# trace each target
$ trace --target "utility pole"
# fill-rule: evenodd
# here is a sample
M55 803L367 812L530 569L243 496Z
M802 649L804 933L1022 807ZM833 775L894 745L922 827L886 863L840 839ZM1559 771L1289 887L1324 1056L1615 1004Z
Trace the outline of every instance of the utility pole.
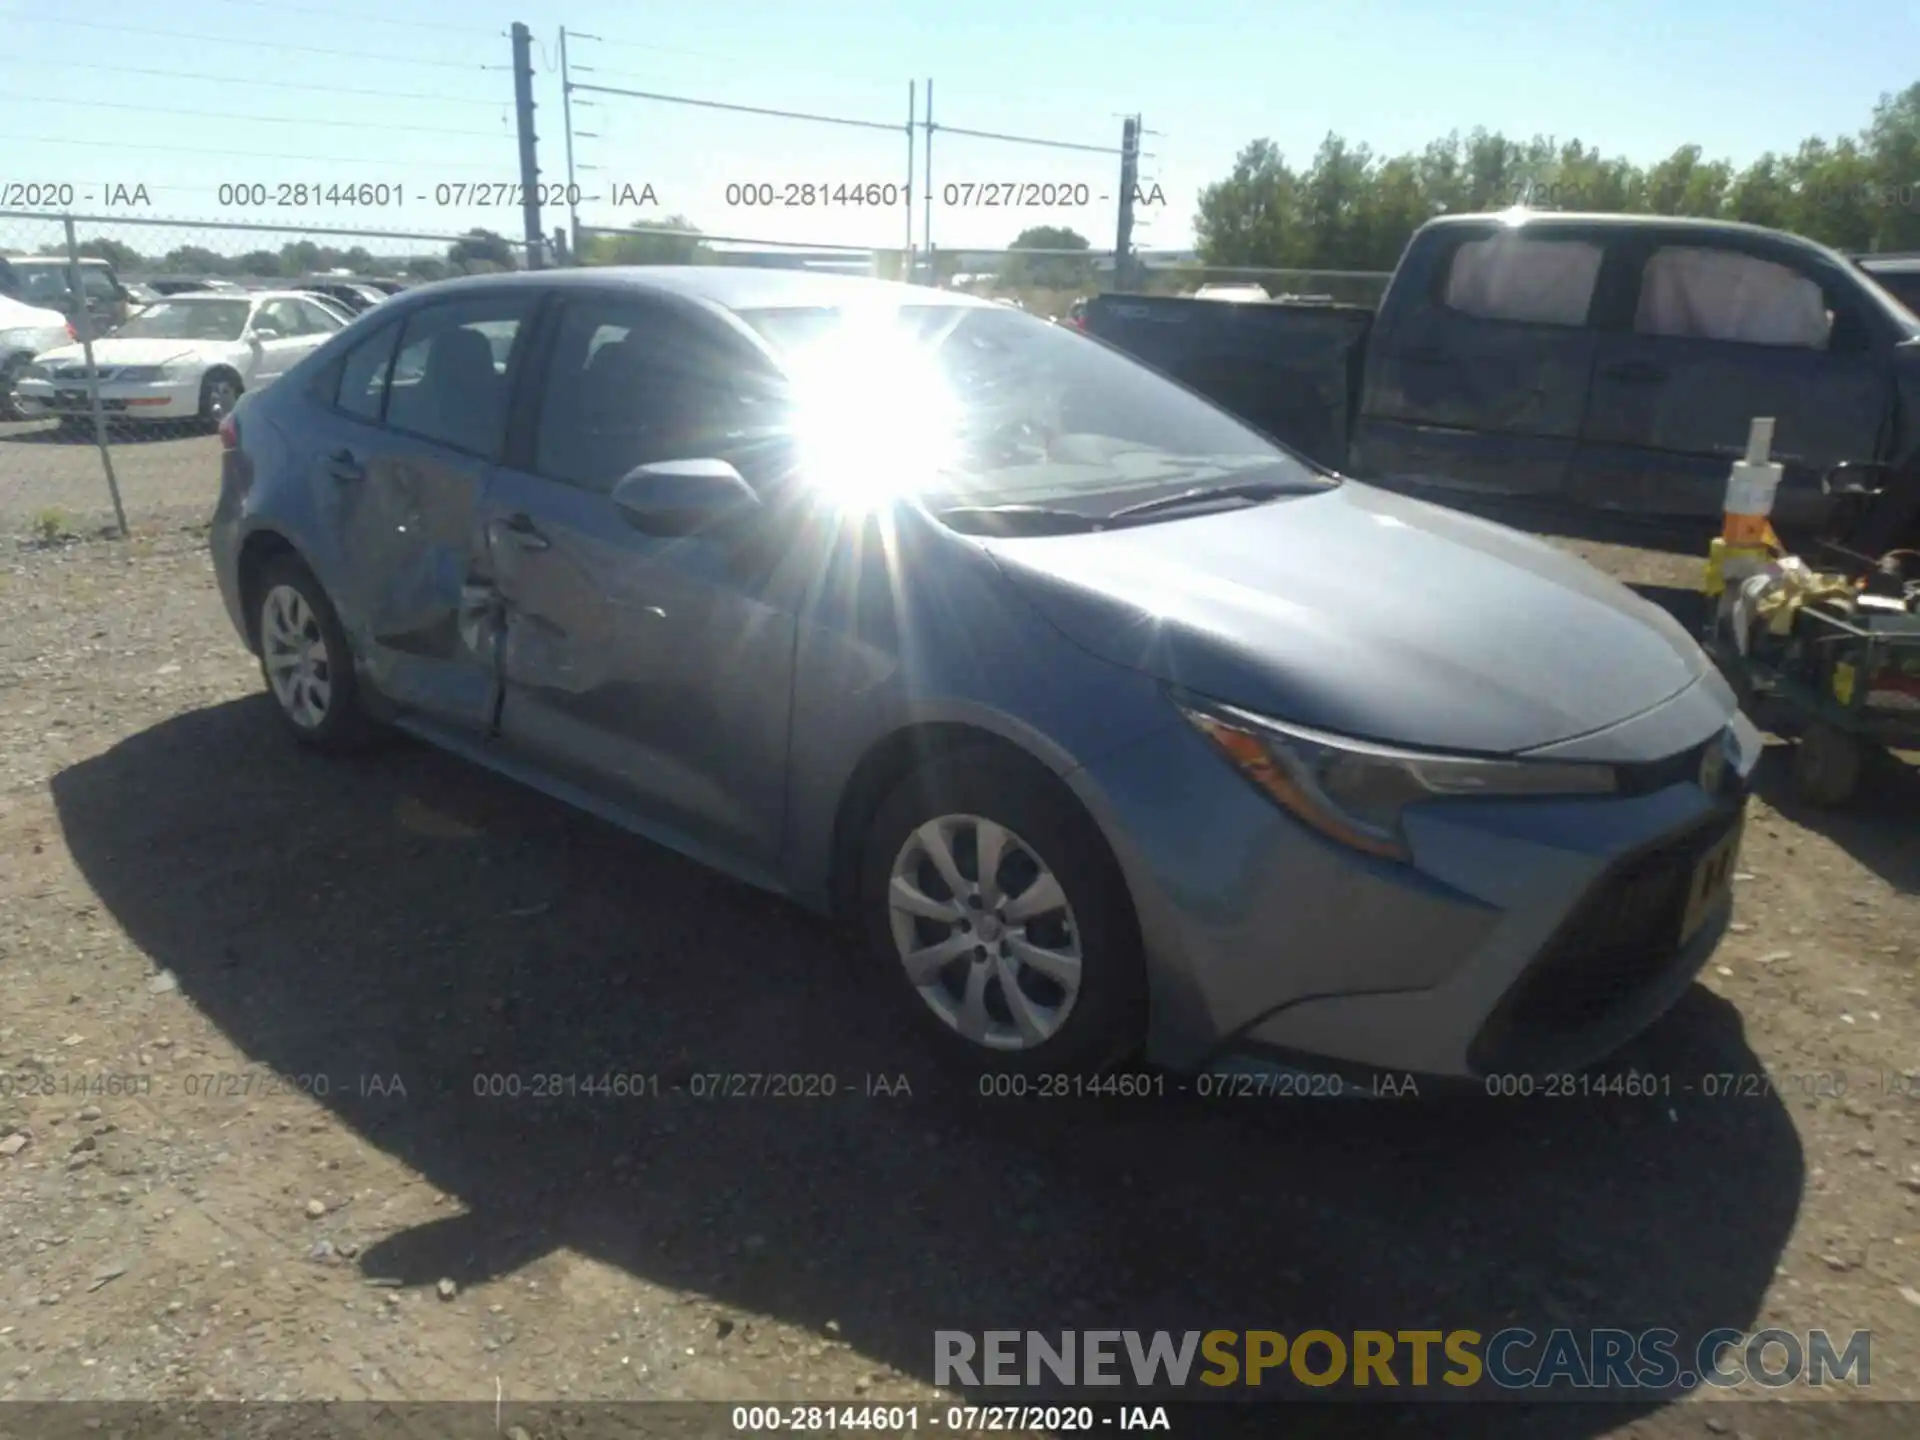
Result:
M528 269L544 268L545 239L541 223L534 110L530 31L524 23L514 21L511 31L524 231Z
M567 190L569 221L568 252L577 254L579 246L578 191L574 155L574 130L571 118L571 97L572 87L568 58L567 29L563 26L560 31L559 50L562 85L563 119L566 140Z
M1134 200L1137 187L1141 129L1141 118L1137 115L1124 119L1121 152L1120 192L1114 266L1115 270L1114 284L1117 291L1124 292L1130 288L1132 269L1132 237L1134 221Z

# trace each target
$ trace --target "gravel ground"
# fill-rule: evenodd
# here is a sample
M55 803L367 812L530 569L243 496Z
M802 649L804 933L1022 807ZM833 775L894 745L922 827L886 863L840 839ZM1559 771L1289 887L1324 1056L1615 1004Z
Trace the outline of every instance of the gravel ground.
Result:
M1779 754L1764 762L1739 882L1735 932L1685 1002L1614 1065L1672 1077L1671 1097L1380 1102L988 1101L939 1089L909 1042L891 1033L834 935L771 899L415 745L340 764L286 743L218 603L199 530L177 522L141 526L132 541L2 542L0 571L0 1137L0 1399L838 1399L930 1396L935 1328L1497 1328L1501 1324L1873 1330L1873 1394L1920 1400L1920 1112L1896 1077L1920 1063L1913 971L1920 868L1913 773L1890 761L1871 798L1846 816L1803 815L1783 794ZM1509 1407L1453 1407L1448 1432L1597 1436L1914 1434L1912 1420L1871 1405L1753 1404L1703 1397L1679 1406L1557 1407L1535 1423ZM182 512L210 500L206 440L153 443L142 485ZM700 1100L691 1077L716 1070L834 1075L832 1099ZM653 1076L647 1096L478 1097L476 1076ZM1598 537L1566 542L1622 577L1678 598L1695 562ZM1765 1072L1779 1089L1708 1099L1700 1076ZM93 451L51 446L81 484ZM1845 1074L1844 1096L1795 1077Z
M89 533L114 520L114 511L99 449L89 433L62 432L54 421L0 423L0 532L9 536L43 517L56 528ZM181 425L113 427L109 432L112 462L128 522L135 528L205 519L211 512L217 493L219 464L216 438Z

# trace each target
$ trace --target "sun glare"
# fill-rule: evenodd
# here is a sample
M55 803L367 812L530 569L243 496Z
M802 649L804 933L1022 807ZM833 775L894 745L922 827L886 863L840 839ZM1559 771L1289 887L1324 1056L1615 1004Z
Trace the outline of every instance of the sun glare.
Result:
M793 427L807 474L842 508L866 510L920 488L953 464L959 430L960 406L926 343L897 322L895 312L850 313L826 335L795 356Z

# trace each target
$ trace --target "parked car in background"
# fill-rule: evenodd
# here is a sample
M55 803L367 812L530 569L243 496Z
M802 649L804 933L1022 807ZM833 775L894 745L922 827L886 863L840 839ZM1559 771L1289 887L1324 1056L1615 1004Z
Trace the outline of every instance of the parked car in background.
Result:
M381 277L366 277L362 283L389 296L400 293L409 287L410 282L396 279Z
M289 288L324 295L354 316L386 300L386 293L364 282L325 276L305 278L288 282Z
M93 344L103 410L115 420L197 420L216 425L245 391L263 388L345 326L340 317L304 295L282 291L240 296L185 294L165 298L142 310L115 334ZM78 423L91 415L86 359L82 346L71 344L40 353L16 382L17 404L28 417L57 416L65 423Z
M1209 395L1317 461L1364 479L1509 496L1532 496L1656 516L1707 517L1721 513L1729 463L1743 454L1751 418L1775 417L1775 453L1786 469L1775 512L1783 525L1809 532L1824 524L1831 507L1823 476L1840 462L1887 462L1911 484L1920 476L1920 322L1841 254L1797 236L1739 224L1652 216L1513 213L1438 218L1414 235L1376 313L1363 307L1325 304L1216 305L1140 296L1102 295L1089 308L1089 330Z
M344 324L351 323L358 313L334 298L331 294L299 288L297 292L328 311Z
M65 315L55 309L35 306L0 295L0 419L9 420L23 418L15 407L13 391L16 380L37 354L64 344L74 338L74 332Z
M1649 1024L1684 992L1727 926L1747 778L1761 747L1716 669L1665 612L1544 541L1319 471L1195 394L1037 317L954 292L791 270L690 266L531 272L433 284L372 311L228 417L210 546L222 597L288 730L319 750L350 750L388 723L857 927L871 985L965 1069L1077 1075L1135 1054L1179 1070L1307 1053L1363 1067L1455 1075L1577 1070Z
M163 296L187 293L203 293L212 292L241 293L245 288L232 281L221 278L176 277L148 277L143 283Z
M78 263L81 296L77 298L71 292L68 261L60 257L0 257L0 294L38 307L59 310L70 321L76 321L83 304L97 334L106 334L123 323L132 309L131 299L112 267L106 260L83 258Z
M1192 298L1228 301L1264 303L1272 298L1267 290L1261 285L1249 283L1215 283L1199 285L1193 293Z

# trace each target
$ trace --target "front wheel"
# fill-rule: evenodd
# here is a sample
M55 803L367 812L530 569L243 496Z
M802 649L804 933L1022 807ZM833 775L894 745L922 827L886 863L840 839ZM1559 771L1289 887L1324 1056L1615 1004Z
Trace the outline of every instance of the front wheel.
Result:
M344 752L364 747L377 731L364 711L348 641L333 606L315 577L299 560L287 554L271 562L255 587L258 646L263 677L283 720L299 741L321 751Z
M861 924L872 960L898 1005L920 1025L944 1059L978 1071L1028 1072L1104 1069L1130 1056L1141 1044L1146 1010L1145 974L1137 928L1123 879L1099 832L1064 787L1037 767L982 747L931 760L903 780L881 806L867 835L860 888Z

